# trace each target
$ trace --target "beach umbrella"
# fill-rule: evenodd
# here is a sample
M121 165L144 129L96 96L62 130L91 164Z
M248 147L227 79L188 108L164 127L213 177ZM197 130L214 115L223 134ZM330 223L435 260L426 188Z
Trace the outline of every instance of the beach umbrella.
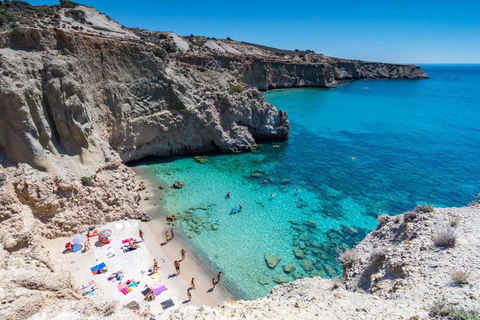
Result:
M112 233L112 230L108 229L104 229L106 230L102 230L98 235L98 238L101 239L106 239L110 237Z
M82 234L80 235L78 235L71 240L72 243L75 244L82 244L87 240L87 236Z

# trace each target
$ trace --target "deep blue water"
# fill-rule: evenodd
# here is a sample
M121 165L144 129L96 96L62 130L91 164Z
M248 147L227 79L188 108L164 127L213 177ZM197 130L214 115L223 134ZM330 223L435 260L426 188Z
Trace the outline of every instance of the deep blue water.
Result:
M264 145L250 154L209 156L203 165L191 157L144 162L155 177L171 184L177 179L186 182L183 189L170 191L162 214L177 213L182 215L182 225L191 243L212 269L223 271L226 285L238 298L256 298L266 294L276 283L275 278L284 276L289 282L297 277L318 276L340 276L341 268L336 260L337 250L355 245L377 225L376 218L380 213L398 214L424 202L438 206L462 206L470 202L480 191L480 65L424 65L431 79L425 80L370 80L350 82L333 89L298 89L280 90L264 93L265 99L280 109L287 110L291 124L291 138L286 142ZM263 259L267 251L283 257L275 269L268 268ZM303 267L293 253L294 248L301 249L314 268L310 270L307 262ZM297 270L287 275L282 268L287 263L295 263ZM231 208L241 203L244 207L242 212L230 214ZM317 223L315 230L302 225L308 219ZM231 193L230 199L224 198L227 191Z

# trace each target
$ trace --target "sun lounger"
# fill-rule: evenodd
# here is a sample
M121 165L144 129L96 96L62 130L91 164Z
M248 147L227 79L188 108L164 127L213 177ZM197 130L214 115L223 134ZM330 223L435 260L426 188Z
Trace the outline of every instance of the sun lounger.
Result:
M91 268L91 270L94 275L99 274L105 269L107 269L107 268L105 264L106 263L102 263L100 264L99 264Z

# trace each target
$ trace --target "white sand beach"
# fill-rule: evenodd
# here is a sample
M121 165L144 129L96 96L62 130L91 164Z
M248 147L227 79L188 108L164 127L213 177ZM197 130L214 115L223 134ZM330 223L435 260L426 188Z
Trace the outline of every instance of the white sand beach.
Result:
M112 230L111 241L108 245L100 245L96 243L97 237L90 238L91 248L87 251L63 253L65 245L74 237L45 240L44 244L49 252L55 271L67 270L72 274L74 285L78 287L95 282L95 291L88 298L103 301L115 300L125 304L133 301L149 304L152 314L157 315L187 305L201 306L202 305L215 306L232 299L231 294L219 283L212 292L212 278L216 276L192 250L177 232L174 239L165 245L165 231L172 229L158 218L147 223L136 220L125 220L112 222L102 226L95 226L98 231L106 229ZM152 200L141 200L142 206L145 210L161 210L160 191L156 182L145 177L139 177L145 184ZM144 302L144 294L146 289L158 281L162 282L169 289L157 296L153 302ZM138 287L125 295L117 289L117 285L133 279L138 283ZM138 241L139 249L127 252L122 252L122 240L132 238ZM103 262L107 265L108 271L98 275L93 275L90 268ZM153 265L154 257L158 262L160 277L153 279L149 274L149 270ZM185 260L180 262L180 275L176 275L174 261L182 259L180 251L183 247L187 251ZM122 270L124 275L122 281L107 281L110 274ZM190 287L191 277L195 278L196 289L191 291L193 299L188 303L187 291ZM164 312L160 303L170 299L176 304ZM138 230L142 230L145 241L141 241Z

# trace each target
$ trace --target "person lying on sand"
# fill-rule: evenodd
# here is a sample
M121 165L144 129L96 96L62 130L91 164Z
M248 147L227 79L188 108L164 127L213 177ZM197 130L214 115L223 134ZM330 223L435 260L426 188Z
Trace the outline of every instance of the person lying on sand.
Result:
M128 244L130 248L130 250L134 250L138 248L139 246L135 243L134 243L129 240L128 243Z
M119 280L123 277L123 273L122 271L118 271L114 273L113 273L107 278L109 282L110 281L114 279Z

